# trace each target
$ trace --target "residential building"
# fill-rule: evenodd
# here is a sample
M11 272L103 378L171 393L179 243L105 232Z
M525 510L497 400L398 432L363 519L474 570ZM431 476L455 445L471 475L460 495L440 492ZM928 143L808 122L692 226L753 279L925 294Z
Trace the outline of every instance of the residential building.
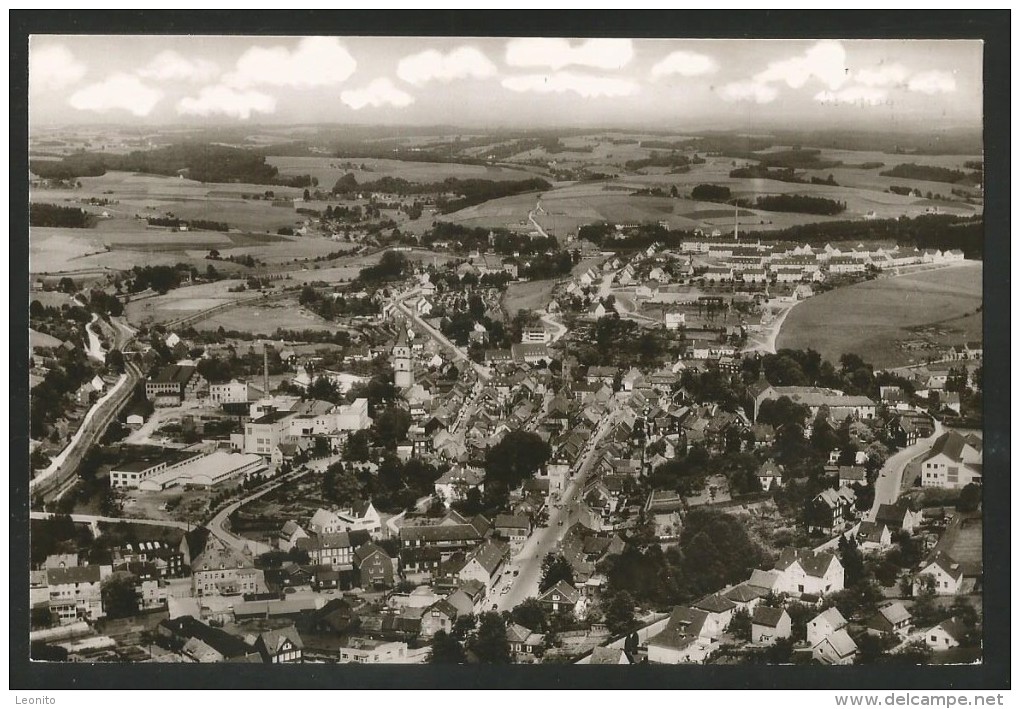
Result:
M904 639L910 631L911 623L911 615L901 602L895 601L884 605L879 610L867 619L867 625L869 629L882 634L893 634Z
M155 375L146 381L145 386L146 397L157 407L170 406L179 406L187 399L196 399L200 393L206 390L207 384L203 377L198 373L196 367L188 365L169 365L164 367Z
M703 611L686 607L675 607L663 630L647 640L648 662L656 664L702 663L706 660L716 642L704 630L708 615Z
M934 586L934 590L937 595L954 595L960 592L964 577L964 571L961 565L944 552L940 551L922 563L920 569L913 579L913 592L916 597L930 580Z
M969 483L982 483L982 441L976 436L964 436L955 431L948 431L937 438L926 456L921 460L921 487L942 487L952 489L962 488Z
M227 546L215 536L209 536L202 551L191 563L193 593L198 596L237 596L254 593L258 590L260 573L254 568L254 561L250 554L234 550Z
M261 657L264 663L271 664L293 664L302 662L304 644L295 627L293 625L280 629L263 631L259 634L254 643L254 649Z
M829 552L816 552L788 547L783 550L774 567L777 576L773 589L778 593L785 593L795 596L810 594L819 596L842 590L844 586L844 569L836 555Z
M762 645L773 645L777 640L790 637L792 630L791 619L785 609L765 606L759 604L755 608L751 616L752 629L751 642Z
M49 608L62 625L72 623L82 619L92 621L105 617L101 591L102 582L112 574L112 567L104 565L88 565L47 568L45 572L48 591Z
M395 569L393 560L385 550L376 544L369 542L360 546L354 551L353 562L359 573L361 587L365 589L388 588L393 586Z
M554 612L558 612L562 610L573 610L580 599L580 593L570 584L565 581L561 580L538 596L539 603L550 608Z
M227 382L210 382L208 396L209 402L214 405L248 403L249 401L249 382L233 379Z
M961 645L967 634L966 627L958 620L951 618L944 621L924 632L924 641L932 650L939 651L947 650Z

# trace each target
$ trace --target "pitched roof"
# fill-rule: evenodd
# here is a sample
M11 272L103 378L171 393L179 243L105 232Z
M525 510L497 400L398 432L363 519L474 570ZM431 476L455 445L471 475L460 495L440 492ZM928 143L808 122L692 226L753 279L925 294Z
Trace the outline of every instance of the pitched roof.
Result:
M782 552L775 565L775 569L783 571L793 563L798 562L807 575L822 578L830 566L834 561L838 561L833 554L826 552L817 552L787 547Z
M773 628L777 627L782 617L785 613L785 610L781 608L775 608L758 604L754 611L751 619L753 624L760 625Z
M82 566L60 567L46 569L47 583L52 586L56 585L86 583L98 583L101 579L101 571L100 566L96 565Z
M600 647L593 648L588 664L605 665L630 664L622 648Z
M912 616L901 602L896 601L879 609L879 613L890 623L895 625L897 623L910 620Z
M941 628L947 634L958 642L962 642L967 632L966 626L960 621L954 618L950 618L939 623L935 628Z
M774 588L778 580L778 573L775 571L769 571L758 569L754 569L749 580L745 583L749 586L771 590Z
M836 607L831 607L826 610L818 614L811 622L822 620L828 623L831 628L838 629L844 627L847 623L846 619L845 619Z
M922 568L928 568L933 564L937 566L948 575L956 581L963 576L963 567L944 551L938 551L931 557L927 561L922 564Z
M748 582L739 584L723 594L726 598L737 603L747 603L767 595L766 589L760 586L756 586Z
M929 452L925 456L922 461L926 461L941 454L945 455L956 462L963 462L962 454L965 447L973 444L967 438L955 431L948 431L940 436L933 444Z
M572 604L576 604L580 597L580 593L572 586L564 580L561 580L541 594L538 600L552 602L551 598L554 593L558 593L562 597L565 602Z
M295 627L293 625L282 628L273 630L267 630L260 633L256 641L256 646L261 644L271 656L279 652L284 645L289 642L297 648L303 648L303 642Z
M679 606L674 608L664 630L659 634L648 640L648 644L682 649L696 640L700 635L709 616L707 612L687 607Z
M898 503L896 504L881 504L876 514L875 521L881 523L894 526L901 526L905 516L909 511L909 507L904 503Z
M855 482L862 482L866 481L867 477L865 468L862 466L839 466L839 480L849 480Z
M368 542L358 547L354 552L354 557L356 564L360 565L364 560L377 553L382 553L384 557L389 558L389 555L383 548L376 544L371 542Z
M855 653L858 648L856 644L845 629L840 629L826 637L824 641L829 643L839 657L846 657Z
M468 558L467 562L474 560L478 562L487 573L491 576L506 556L508 548L504 545L494 540L489 540L474 550Z
M712 613L722 613L736 609L736 604L731 600L722 595L716 593L704 597L693 604L693 607L702 610Z

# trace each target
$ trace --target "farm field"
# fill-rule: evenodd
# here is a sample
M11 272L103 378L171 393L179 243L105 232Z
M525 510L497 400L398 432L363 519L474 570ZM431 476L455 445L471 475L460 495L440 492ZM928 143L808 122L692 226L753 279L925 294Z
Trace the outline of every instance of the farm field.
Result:
M282 175L297 175L308 174L318 179L320 189L329 191L338 179L349 172L353 174L359 183L369 182L385 177L401 178L411 182L430 182L441 181L450 177L459 179L522 180L534 177L531 173L503 167L455 163L412 162L397 160L362 158L301 157L278 156L267 156L267 163L276 166ZM366 166L367 170L343 168L344 163Z
M516 282L509 284L502 300L502 307L508 317L512 317L520 310L543 310L550 300L557 281L555 278L525 282Z
M215 331L221 326L225 329L270 336L278 329L293 330L327 330L333 332L348 329L335 322L329 322L304 308L299 306L296 298L292 299L239 307L201 321L194 325L196 330Z
M163 322L185 316L229 302L253 297L253 293L247 292L232 293L227 290L243 282L239 280L223 280L211 283L206 283L174 289L165 294L132 301L125 305L125 316L132 325Z
M889 368L915 363L910 353L901 350L897 343L916 337L919 330L935 328L948 343L982 339L981 316L975 312L982 302L982 263L970 261L962 264L900 276L882 278L834 290L809 299L792 310L783 325L777 340L778 348L814 349L829 361L838 362L840 355L852 352L860 355L877 367Z

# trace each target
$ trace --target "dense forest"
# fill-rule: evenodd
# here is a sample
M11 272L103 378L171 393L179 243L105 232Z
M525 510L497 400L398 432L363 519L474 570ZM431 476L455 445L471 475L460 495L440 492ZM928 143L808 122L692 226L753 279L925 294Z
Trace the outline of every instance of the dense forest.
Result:
M686 172L689 168L692 162L686 155L674 152L666 153L653 151L649 157L645 158L627 161L624 166L626 170L633 172L649 167L662 167L669 168L675 172Z
M785 182L802 184L806 181L796 173L793 168L782 167L770 168L764 165L749 165L748 167L736 168L730 171L729 176L732 178L770 179Z
M90 228L95 220L89 213L79 207L64 207L52 204L34 203L30 205L30 226L40 227Z
M865 221L839 221L801 225L768 232L758 232L751 234L764 240L787 241L817 245L838 241L888 240L922 249L961 249L968 259L981 259L983 252L984 228L982 216L964 217L949 215L922 215L912 219L903 218Z
M846 209L846 203L824 198L792 194L759 196L752 204L749 200L739 200L735 202L740 206L776 212L790 212L830 216L838 214Z
M975 185L980 183L982 179L981 174L977 172L967 172L941 167L910 163L908 164L900 164L888 170L879 173L881 176L949 183Z
M266 163L265 155L251 150L204 143L183 143L145 151L134 151L125 155L102 153L78 153L67 156L59 161L30 161L30 170L40 178L65 180L83 176L99 176L110 170L126 171L171 176L181 175L202 182L242 183L303 187L317 185L317 180L307 175L281 177L277 168Z
M731 192L729 187L725 186L709 184L699 184L692 189L691 196L694 200L714 202L725 202L731 198Z
M827 169L840 165L841 161L821 158L821 151L817 149L810 149L796 148L789 150L780 150L769 152L756 152L748 153L736 151L729 151L725 154L729 157L735 157L759 161L760 165L767 168L808 169Z
M449 178L440 182L420 183L410 182L401 178L386 177L373 181L359 184L353 174L349 173L339 179L333 188L333 194L347 194L357 191L380 192L405 195L453 193L461 197L454 199L442 198L436 201L441 213L448 213L491 200L513 195L550 189L552 184L539 178L516 181L496 181L480 179L467 179Z
M747 236L769 241L795 242L821 246L828 242L847 241L890 241L923 249L961 249L968 259L981 259L983 252L984 225L982 216L930 215L913 218L820 222L795 226L780 230L749 232ZM624 238L613 238L613 249L623 250L644 248L654 243L677 249L684 240L697 237L694 232L669 230L656 223L647 223L627 230ZM604 221L580 227L578 237L600 245L615 231L615 226Z

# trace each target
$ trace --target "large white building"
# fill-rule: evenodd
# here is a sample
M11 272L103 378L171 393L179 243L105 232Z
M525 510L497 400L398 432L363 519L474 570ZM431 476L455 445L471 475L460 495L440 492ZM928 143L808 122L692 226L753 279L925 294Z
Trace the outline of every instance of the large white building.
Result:
M921 465L921 487L940 487L952 489L961 488L971 483L981 484L982 480L982 440L974 435L963 436L955 431L950 431L937 438Z
M207 487L238 477L245 477L258 472L265 468L265 462L260 456L253 454L216 451L209 454L197 456L188 460L184 464L165 469L138 482L138 488L143 491L156 491L179 485L191 485Z
M235 379L228 382L214 383L209 383L209 399L210 403L215 405L245 403L249 401L249 383Z

